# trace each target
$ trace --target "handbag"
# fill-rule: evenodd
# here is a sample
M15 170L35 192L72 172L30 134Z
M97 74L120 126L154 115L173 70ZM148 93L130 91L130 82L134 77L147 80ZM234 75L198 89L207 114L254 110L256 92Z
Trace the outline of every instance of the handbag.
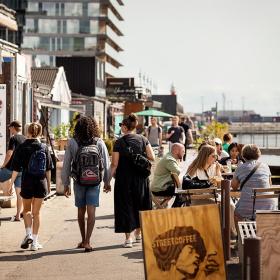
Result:
M207 180L199 180L198 177L191 178L189 175L184 175L183 178L182 184L182 188L183 190L192 189L200 189L207 188L211 187L211 183Z
M126 140L125 137L122 137L123 140L126 146L127 152L127 153L133 164L138 174L144 177L145 178L149 177L151 173L151 167L152 165L150 161L143 155L138 153L134 153L133 149L130 146Z

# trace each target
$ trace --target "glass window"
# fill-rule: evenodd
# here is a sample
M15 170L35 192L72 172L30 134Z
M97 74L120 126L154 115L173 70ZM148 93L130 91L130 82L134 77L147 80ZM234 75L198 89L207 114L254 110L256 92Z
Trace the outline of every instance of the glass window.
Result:
M28 0L28 2L27 11L34 12L39 11L39 7L38 3L29 2Z
M90 17L99 16L99 14L100 4L98 3L88 3L88 16Z
M89 24L90 26L89 20L80 20L80 33L87 34L90 32L90 28Z
M49 66L50 64L50 56L48 55L37 55L35 59L36 61L40 63L41 66Z
M73 49L73 38L65 37L63 37L62 40L63 50L70 51L74 50Z
M78 34L79 32L79 20L67 20L66 33L69 34Z
M46 12L46 15L52 16L56 15L56 7L55 3L51 3L45 2L47 3L42 3L42 10L45 14Z
M73 50L76 51L80 51L84 50L84 38L73 38L74 42L74 46Z
M27 18L26 21L26 23L24 29L25 27L25 32L32 32L30 33L36 32L35 27L34 19Z
M39 19L38 23L39 33L57 33L58 31L57 24L57 20L47 19Z
M82 16L83 12L83 10L82 3L64 3L64 15L67 16Z
M48 50L52 50L50 48L50 38L48 37L40 37L40 49Z
M84 46L85 50L95 50L97 45L97 41L96 37L87 37L85 38L85 42Z
M23 44L22 47L26 49L37 49L39 46L40 38L35 36L24 36L23 40Z
M99 29L98 26L98 21L94 20L90 20L90 34L97 34Z

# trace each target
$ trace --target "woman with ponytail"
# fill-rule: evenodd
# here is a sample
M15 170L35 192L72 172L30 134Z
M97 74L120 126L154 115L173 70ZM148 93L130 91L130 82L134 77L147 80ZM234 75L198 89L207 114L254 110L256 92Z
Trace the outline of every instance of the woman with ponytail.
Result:
M116 141L113 150L111 168L111 176L115 177L114 197L115 219L115 233L125 233L125 238L124 247L131 248L134 240L132 240L132 232L134 232L136 242L141 242L140 224L139 217L139 211L146 210L150 210L152 206L149 185L149 179L138 173L136 169L131 162L130 158L127 154L127 149L130 147L135 154L141 154L150 160L154 160L155 157L151 146L148 140L144 136L135 134L134 132L137 124L137 118L134 114L130 114L127 118L124 119L120 125L123 136Z
M43 247L38 242L38 234L40 223L40 210L44 198L50 191L50 183L51 171L50 173L52 163L50 154L46 145L42 144L39 139L42 132L42 126L38 123L33 122L29 126L27 132L28 138L16 149L12 164L12 168L13 172L10 184L12 185L17 176L18 172L22 172L21 196L23 201L23 215L26 233L25 237L21 244L21 249L27 249L31 243L31 250L35 251Z

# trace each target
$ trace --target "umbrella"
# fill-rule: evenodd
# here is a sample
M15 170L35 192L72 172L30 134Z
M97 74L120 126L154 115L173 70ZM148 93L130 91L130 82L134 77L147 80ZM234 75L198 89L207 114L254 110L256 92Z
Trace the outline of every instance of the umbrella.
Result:
M153 109L149 109L151 110L147 110L134 113L138 116L145 116L162 117L173 117L173 115L160 111Z

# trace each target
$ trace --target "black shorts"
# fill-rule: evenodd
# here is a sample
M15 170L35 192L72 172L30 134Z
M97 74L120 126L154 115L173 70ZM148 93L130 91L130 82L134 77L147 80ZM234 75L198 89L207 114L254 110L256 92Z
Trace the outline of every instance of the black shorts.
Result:
M21 192L20 194L22 198L26 199L37 198L45 198L48 193L47 183L46 179L39 180L31 179L26 179L22 181Z

